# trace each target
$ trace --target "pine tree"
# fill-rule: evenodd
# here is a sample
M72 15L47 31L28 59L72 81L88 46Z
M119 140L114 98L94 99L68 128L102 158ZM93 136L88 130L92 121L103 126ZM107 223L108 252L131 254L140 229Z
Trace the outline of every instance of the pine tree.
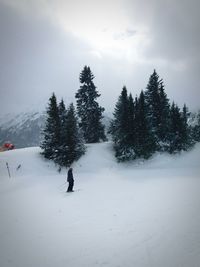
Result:
M66 161L65 158L67 157L66 152L65 140L66 134L66 130L65 130L67 126L66 127L66 122L67 112L63 99L62 99L58 106L58 111L60 123L60 140L57 154L56 163L57 163L61 166L64 166Z
M154 136L152 133L149 123L148 119L147 106L145 102L145 97L143 91L141 91L138 101L136 98L136 105L135 103L136 109L136 117L135 122L137 126L136 131L136 140L135 148L137 157L142 157L146 159L150 157L155 151L156 149L156 145Z
M42 153L46 159L52 159L56 161L58 151L60 143L60 122L57 101L55 94L53 93L49 100L49 103L47 108L46 117L46 122L44 130L42 134L43 134L43 140L41 144L41 147L43 151Z
M191 138L193 143L198 142L200 142L200 109L198 112L193 114L192 123L191 127L190 125L191 131Z
M169 133L170 110L170 104L164 89L164 87L162 79L160 80L158 75L155 69L153 73L150 77L145 93L145 98L147 106L147 112L149 124L153 135L154 135L157 146L156 150L160 151L164 151L168 150L169 144L169 137L168 133Z
M188 124L188 119L190 115L190 113L188 108L185 103L181 114L182 121L181 138L183 145L183 150L187 150L194 145L194 141L192 135L192 129Z
M66 115L67 111L66 110L65 104L63 100L64 99L62 99L58 106L58 110L60 122L61 128L61 130L64 123L65 123ZM62 130L61 131L62 133Z
M170 139L170 143L169 152L172 153L176 153L182 150L186 151L187 150L191 148L194 144L195 142L192 135L192 128L188 126L188 120L189 114L190 114L186 105L184 103L184 106L182 112L181 112L179 107L173 102L171 108L170 117L170 129L169 133Z
M81 85L80 88L76 94L77 104L77 109L78 115L80 119L80 126L83 132L84 137L86 142L89 143L93 143L98 142L101 140L106 140L104 128L102 121L103 116L102 115L104 108L101 107L96 100L100 95L97 91L95 86L93 82L94 76L91 71L89 67L85 66L83 70L80 74L80 81Z
M197 114L197 124L195 128L196 128L195 134L195 138L194 141L199 142L200 142L200 110Z
M150 126L151 129L153 134L154 134L157 139L157 144L159 140L158 133L158 126L159 126L161 122L160 105L160 94L159 96L160 82L159 77L155 70L154 71L153 73L150 77L145 93L145 97L147 108L147 115Z
M136 95L134 102L134 116L135 132L135 141L134 139L135 150L137 151L139 146L140 146L139 142L140 128L140 116L139 101L137 96ZM137 154L137 158L138 156L138 152L136 152Z
M127 135L128 133L127 140L128 144L134 148L135 144L136 135L136 131L135 116L135 106L132 95L131 93L128 98L128 113L127 117L128 123L128 131Z
M164 86L162 81L161 79L159 86L159 97L160 101L159 112L159 119L160 117L159 123L157 126L157 134L159 142L159 150L163 151L167 151L169 146L169 133L170 115L170 105L168 97L167 99L167 94L165 93Z
M121 94L115 107L114 118L111 123L110 132L112 136L114 143L115 155L118 161L124 161L131 160L142 157L146 159L150 157L156 149L156 145L154 137L151 131L148 119L147 108L145 101L145 97L143 91L142 91L138 100L137 96L134 103L131 93L128 98L126 87L123 87Z
M85 148L82 136L79 128L75 110L73 105L72 102L67 110L66 109L63 101L62 100L59 106L59 111L61 127L61 141L59 146L57 160L56 158L56 163L57 163L61 166L69 167L72 163L80 158L80 156L84 154L85 150Z
M75 110L73 103L71 103L67 111L66 122L65 134L66 134L65 138L63 143L64 143L66 150L65 166L69 166L75 161L79 159L85 152L85 147L84 145L82 136L78 126L78 123Z
M126 161L135 158L135 153L133 147L133 141L132 136L135 132L132 132L134 125L133 126L134 121L133 114L134 110L134 106L131 94L128 98L126 86L124 86L116 104L113 116L114 116L114 118L111 122L111 124L109 132L111 133L114 143L115 155L119 162L120 161Z
M170 138L170 143L169 152L172 153L176 153L182 150L183 148L182 132L183 126L183 121L181 115L180 108L173 102L171 106L170 115L170 130L169 134Z

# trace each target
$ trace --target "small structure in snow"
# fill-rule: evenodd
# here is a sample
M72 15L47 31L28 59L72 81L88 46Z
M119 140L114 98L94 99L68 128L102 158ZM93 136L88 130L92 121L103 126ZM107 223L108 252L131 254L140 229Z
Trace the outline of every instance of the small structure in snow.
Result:
M9 150L13 150L15 148L14 143L13 145L10 141L6 141L3 145L3 146L0 147L0 152Z

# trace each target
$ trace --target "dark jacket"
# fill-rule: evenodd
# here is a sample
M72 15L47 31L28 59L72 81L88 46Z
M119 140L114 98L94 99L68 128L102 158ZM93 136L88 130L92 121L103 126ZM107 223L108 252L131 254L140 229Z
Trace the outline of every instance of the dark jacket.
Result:
M69 169L68 173L67 180L69 183L74 181L73 176L72 169Z

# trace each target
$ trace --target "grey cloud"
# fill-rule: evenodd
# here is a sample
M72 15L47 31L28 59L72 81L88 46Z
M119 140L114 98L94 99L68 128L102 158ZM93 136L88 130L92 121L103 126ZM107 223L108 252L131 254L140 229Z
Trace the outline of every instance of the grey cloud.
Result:
M124 32L116 33L116 39L134 38L141 30L148 29L146 33L151 42L143 50L141 55L144 60L140 62L130 62L122 58L118 59L104 54L101 58L95 57L95 53L90 53L93 49L85 42L69 33L64 32L51 15L50 17L44 15L45 10L39 12L39 1L33 2L34 9L23 10L22 6L26 1L21 1L21 7L17 9L17 2L11 6L0 4L0 107L0 112L20 109L35 105L45 106L48 98L53 90L59 96L69 101L74 100L74 95L79 86L78 75L85 64L90 65L95 77L95 83L102 96L102 105L108 109L112 110L124 83L134 95L146 87L149 76L155 67L164 80L169 97L180 104L186 103L192 108L200 107L199 68L200 63L199 54L199 4L196 0L189 1L179 0L175 2L158 0L147 1L143 0L124 0L123 4L130 22L130 27ZM46 9L48 2L42 1ZM109 31L109 26L103 30ZM111 12L115 12L114 5ZM57 2L53 1L55 7Z
M200 9L200 2L190 1L177 1L167 5L166 4L157 9L158 18L154 20L152 27L153 36L154 40L152 46L156 47L149 50L153 55L153 57L157 53L164 57L172 59L189 59L194 58L199 55L200 37L199 33L200 27L200 22L199 15L196 11ZM159 46L155 44L160 44ZM156 48L158 49L156 52Z
M73 91L77 89L78 74L81 68L86 62L90 47L76 38L69 34L65 34L57 27L47 20L41 18L34 20L28 16L24 16L18 11L2 5L0 7L0 32L1 36L0 47L0 81L1 113L5 110L15 110L18 108L30 106L32 102L36 105L44 105L52 91L56 91L58 95L72 99L74 94Z
M199 19L200 2L197 0L187 1L189 0L178 0L174 1L170 0L157 0L149 1L143 0L137 1L128 1L129 4L127 10L132 21L148 28L148 32L151 43L145 53L146 57L159 58L163 58L169 60L191 59L191 57L195 57L199 55L200 37L199 33L200 31L200 17Z
M200 90L199 86L200 82L199 77L200 67L200 55L199 51L200 43L200 16L199 18L200 2L197 0L178 0L174 1L170 0L154 0L150 1L142 0L136 0L134 1L127 1L127 12L132 23L137 24L139 30L140 27L146 29L146 36L150 41L143 51L142 55L146 62L156 69L164 79L167 91L172 99L181 104L185 102L193 109L200 108Z

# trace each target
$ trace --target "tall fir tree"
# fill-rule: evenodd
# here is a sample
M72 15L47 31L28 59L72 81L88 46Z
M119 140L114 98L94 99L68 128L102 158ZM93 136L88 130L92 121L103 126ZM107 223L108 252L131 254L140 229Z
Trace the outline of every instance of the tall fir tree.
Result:
M156 150L160 151L164 151L168 150L169 144L169 137L168 133L169 133L170 111L170 105L169 100L165 91L162 79L159 78L159 76L155 70L154 71L153 73L150 77L145 93L145 98L147 106L147 112L149 124L153 135L154 135L157 146Z
M156 143L155 138L151 130L148 119L147 106L145 101L145 97L143 91L141 91L139 98L140 99L136 99L136 103L135 105L136 107L135 122L137 126L136 131L137 129L135 144L135 149L137 157L139 158L141 157L146 159L148 158L155 152L156 148Z
M163 151L167 151L169 146L169 133L170 115L170 105L169 100L166 93L165 92L164 86L162 81L161 79L159 86L159 110L158 108L159 116L159 122L157 126L157 133L159 145L159 150Z
M42 153L46 159L52 159L56 161L57 156L60 143L60 123L59 112L58 108L57 101L55 94L53 93L49 100L49 102L46 113L46 122L45 127L42 134L43 136L43 140L41 144L41 147L43 151Z
M106 140L105 132L104 127L102 123L104 108L100 106L96 100L100 95L97 90L96 87L93 82L94 76L90 69L90 67L86 66L85 66L83 70L80 74L80 81L81 85L80 88L76 94L77 104L77 109L78 115L80 119L80 126L83 132L84 138L87 143L93 143Z
M133 100L132 94L130 92L128 99L128 113L127 117L128 123L128 134L127 139L129 140L127 140L130 145L130 146L134 147L135 146L136 132L135 114L135 104Z
M181 151L183 148L184 143L183 142L182 136L183 124L183 120L181 116L180 108L173 102L171 106L170 115L170 132L169 130L170 141L169 152L171 153L175 153Z
M111 133L114 143L115 155L119 162L120 161L125 161L130 160L135 158L135 153L132 145L133 141L132 136L134 133L132 132L134 120L134 105L131 94L128 98L126 86L124 86L116 104L113 116L114 116L114 118L111 122L111 124L109 132Z
M61 100L60 107L61 131L61 142L59 148L59 156L57 159L57 163L61 166L69 167L72 163L80 158L85 152L85 148L83 138L80 131L75 110L73 103L72 102L67 110L66 110L63 102Z
M199 111L193 114L191 119L192 121L190 128L191 128L191 138L193 141L193 143L198 142L200 142L200 109Z
M64 99L62 99L58 106L58 110L60 122L61 129L62 129L64 122L65 124L67 110L66 109L65 104L63 100ZM62 133L62 130L61 131Z
M77 122L76 112L73 103L71 103L67 111L66 122L66 127L65 131L66 133L65 140L67 159L65 166L69 166L75 161L79 159L85 152L85 148L83 138L81 134L81 132L78 126L78 120Z
M150 76L148 84L146 88L145 94L145 98L147 107L147 115L150 126L151 129L153 134L154 134L157 139L157 143L159 139L158 136L158 124L159 126L161 122L160 109L160 99L159 90L160 82L159 77L155 69L153 73L151 76Z
M58 111L60 123L60 140L57 154L56 161L60 166L64 166L66 161L65 158L67 157L66 152L65 142L66 132L66 122L67 112L63 99L62 99L58 106Z
M182 121L181 137L183 145L183 150L187 150L194 145L194 141L192 135L192 129L188 124L188 119L190 115L190 113L188 107L184 104L181 115Z

